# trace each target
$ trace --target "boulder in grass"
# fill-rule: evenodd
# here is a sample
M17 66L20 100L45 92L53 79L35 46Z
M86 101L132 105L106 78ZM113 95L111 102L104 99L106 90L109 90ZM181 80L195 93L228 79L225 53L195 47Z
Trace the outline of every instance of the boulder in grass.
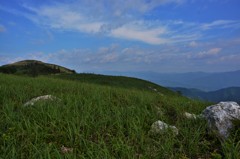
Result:
M36 102L43 101L49 101L60 100L56 97L51 95L43 95L45 96L40 96L32 99L24 104L24 106L33 106Z
M172 131L176 136L178 133L178 129L174 126L169 125L159 120L155 122L154 122L151 127L150 133L155 134L160 134L164 133L169 130Z
M219 102L221 103L207 107L204 111L203 109L202 116L207 120L210 130L211 130L217 133L222 139L226 139L229 135L230 134L230 130L234 127L234 125L233 121L240 122L240 106L235 102Z

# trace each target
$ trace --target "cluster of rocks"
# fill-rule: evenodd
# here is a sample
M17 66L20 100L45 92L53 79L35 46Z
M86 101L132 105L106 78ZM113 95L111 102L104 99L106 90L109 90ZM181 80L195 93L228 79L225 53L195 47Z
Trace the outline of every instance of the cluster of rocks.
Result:
M199 115L191 114L187 112L183 114L186 118L191 119L203 119L207 120L208 125L209 129L218 135L221 139L225 139L229 136L230 132L234 127L234 121L240 121L240 106L235 102L221 102L215 105L212 105L203 110L201 114ZM157 121L152 124L150 132L152 133L156 133L157 134L166 132L166 130L170 130L176 134L177 135L178 133L178 129L174 126L169 125L159 120L160 121Z
M240 106L235 102L221 102L215 105L212 105L203 110L201 114L199 115L191 114L187 112L186 112L182 115L184 116L188 119L203 119L207 120L208 125L209 129L216 133L220 138L225 139L229 136L230 132L234 126L234 121L240 121ZM151 125L151 129L150 132L153 133L160 134L166 132L166 130L170 130L171 131L176 135L178 134L178 130L176 127L163 122L163 121L158 120ZM36 102L43 101L59 101L60 99L54 96L50 95L43 95L45 96L40 96L32 99L24 104L24 106L33 106Z

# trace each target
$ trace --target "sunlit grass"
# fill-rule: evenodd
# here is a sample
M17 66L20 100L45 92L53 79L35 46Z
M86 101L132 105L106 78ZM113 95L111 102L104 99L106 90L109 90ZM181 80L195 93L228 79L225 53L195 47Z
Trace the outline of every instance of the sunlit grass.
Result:
M239 141L231 139L226 143L222 144L213 136L207 134L205 121L199 120L190 120L183 117L182 115L185 111L198 114L209 104L196 101L190 100L168 91L163 88L150 83L125 78L114 82L106 77L102 80L94 79L94 74L85 81L78 80L74 77L77 80L63 80L59 78L47 77L40 77L34 78L6 75L0 74L0 158L111 158L208 158L219 155L228 158L230 149L234 148L234 157L239 155ZM171 133L167 133L162 135L149 135L151 124L157 120L161 120L169 124L174 125L179 129L179 135L176 136ZM23 107L24 103L35 97L50 94L62 99L58 101L37 102L34 106ZM73 149L74 152L64 153L60 150L62 146ZM149 85L156 88L164 95L160 95L146 87ZM100 84L105 80L107 84Z

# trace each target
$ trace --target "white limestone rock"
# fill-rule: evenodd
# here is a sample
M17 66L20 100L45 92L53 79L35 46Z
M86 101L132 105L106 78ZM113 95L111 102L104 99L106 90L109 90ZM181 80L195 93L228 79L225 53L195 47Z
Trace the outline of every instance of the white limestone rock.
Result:
M150 132L154 134L161 134L167 131L167 130L171 130L175 135L178 135L178 129L174 126L169 125L159 120L157 121L152 124Z
M23 106L33 106L36 102L41 101L45 101L50 100L48 101L60 100L56 97L51 95L43 95L45 96L40 96L32 99L24 104Z
M235 102L219 102L221 103L207 107L204 111L203 109L202 115L208 122L209 129L217 133L221 138L225 139L229 136L229 132L234 126L232 121L235 120L240 120L240 106Z

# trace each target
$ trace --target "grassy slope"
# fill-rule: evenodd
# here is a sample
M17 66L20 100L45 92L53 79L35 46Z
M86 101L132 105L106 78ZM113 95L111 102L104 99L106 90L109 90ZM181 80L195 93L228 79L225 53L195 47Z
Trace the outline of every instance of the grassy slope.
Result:
M84 83L89 83L106 86L121 88L131 89L135 89L145 91L149 91L153 92L153 90L154 88L158 90L159 93L164 93L162 94L176 96L177 94L170 90L160 86L154 83L144 80L135 78L120 76L112 76L96 74L89 74L83 73L81 74L73 74L75 75L69 74L60 74L51 76L51 77L63 79L70 80L78 81Z
M185 111L198 114L208 105L204 103L187 99L167 91L163 88L155 86L164 95L160 95L153 91L144 88L140 83L151 84L133 79L123 78L116 82L117 87L111 86L114 77L103 76L85 75L74 76L74 78L80 80L66 80L51 77L40 77L34 78L0 74L0 158L188 158L207 157L221 154L226 156L233 152L239 155L239 148L232 141L226 146L221 147L216 139L206 134L206 123L202 121L184 119L181 114ZM175 136L170 133L162 135L152 136L148 134L151 124L157 120L161 120L167 123L174 125L179 128L179 135ZM34 97L47 94L51 94L61 99L59 102L41 102L26 108L21 106L27 101ZM73 153L66 154L62 154L60 148L62 145L73 148ZM108 81L108 84L102 85L96 84L100 81ZM80 76L85 76L85 82L81 81ZM65 79L69 79L73 77L65 76ZM101 76L104 80L100 80Z

